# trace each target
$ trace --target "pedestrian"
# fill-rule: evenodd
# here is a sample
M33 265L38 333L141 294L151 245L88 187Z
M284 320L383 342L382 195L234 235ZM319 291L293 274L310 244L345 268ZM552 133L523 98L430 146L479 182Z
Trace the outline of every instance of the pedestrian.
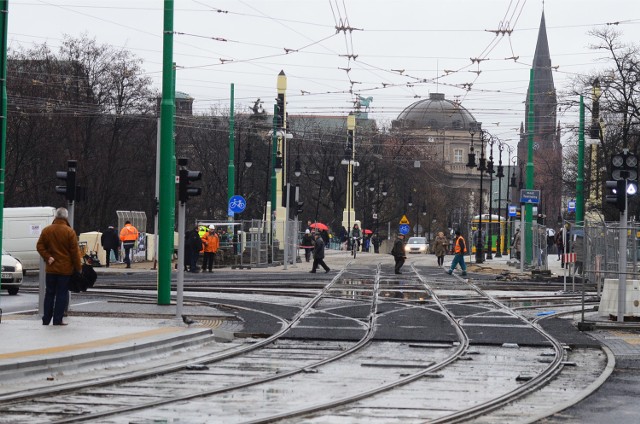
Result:
M485 236L484 232L480 226L476 231L473 236L473 242L475 247L477 252L479 250L483 252L483 257L484 255L486 243Z
M521 235L520 228L517 228L514 234L513 238L512 251L515 251L515 255L516 259L520 260L521 258Z
M189 259L189 272L195 273L199 272L199 268L197 267L197 263L199 258L199 254L202 249L202 240L199 234L199 230L197 226L192 230L185 234L185 254Z
M110 262L111 252L114 251L114 257L118 260L118 249L120 242L118 235L115 230L113 226L108 226L108 229L102 233L101 238L101 244L106 254L106 267L110 267Z
M311 231L308 229L306 229L301 241L301 245L304 249L305 257L306 262L310 262L314 244L314 242L311 235Z
M377 233L376 233L372 235L371 242L374 248L374 253L379 253L380 241L380 240Z
M203 261L202 269L203 271L207 270L211 273L214 264L214 260L215 256L219 248L220 243L219 238L215 231L215 225L209 225L207 233L203 235L201 239L204 246Z
M325 244L323 239L319 233L314 234L313 262L312 269L309 273L316 273L316 268L317 270L319 264L321 266L325 269L325 273L329 273L330 269L324 261L325 251Z
M464 256L467 252L466 243L464 239L461 234L459 229L455 231L454 252L454 258L451 264L450 269L446 272L451 275L459 263L462 271L461 276L467 276L466 265L464 260Z
M398 234L397 239L396 239L392 248L391 253L394 257L395 261L395 269L394 267L395 274L401 274L400 270L404 263L406 259L406 255L404 243L404 234Z
M55 213L55 217L52 224L43 229L37 242L37 251L46 263L46 276L45 280L46 288L44 302L44 313L42 319L43 325L49 325L53 319L53 325L68 325L62 320L69 301L69 282L71 275L75 272L81 272L81 255L76 234L68 222L68 210L64 208L58 208Z
M125 256L124 261L126 264L126 268L131 268L131 249L134 247L139 235L138 230L133 226L128 219L120 232L120 240L122 241L123 247L125 251Z
M434 240L434 253L437 258L438 266L443 266L444 262L444 258L448 250L448 240L445 236L443 232L439 232Z

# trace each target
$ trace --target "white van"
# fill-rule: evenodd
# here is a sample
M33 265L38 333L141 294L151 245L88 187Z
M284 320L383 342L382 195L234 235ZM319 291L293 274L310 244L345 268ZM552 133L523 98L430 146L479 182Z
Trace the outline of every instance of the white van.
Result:
M24 271L31 270L38 270L40 257L36 249L36 245L42 230L53 222L56 208L52 207L20 207L18 208L4 208L3 231L3 236L2 247L12 255L21 261Z

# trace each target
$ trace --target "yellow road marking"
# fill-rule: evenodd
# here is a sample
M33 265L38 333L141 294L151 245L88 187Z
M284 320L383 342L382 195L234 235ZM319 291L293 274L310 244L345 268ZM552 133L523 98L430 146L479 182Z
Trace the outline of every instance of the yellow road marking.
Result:
M80 343L68 345L29 350L4 354L0 354L0 359L8 359L20 357L31 356L71 351L76 350L94 348L106 345L120 343L138 339L143 337L147 337L185 330L180 327L162 327L156 329L130 334Z

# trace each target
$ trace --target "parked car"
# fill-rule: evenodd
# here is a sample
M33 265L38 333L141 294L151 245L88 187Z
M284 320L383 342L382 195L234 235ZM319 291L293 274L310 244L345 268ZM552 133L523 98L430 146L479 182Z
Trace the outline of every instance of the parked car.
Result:
M2 289L6 289L10 295L16 295L18 292L23 280L23 268L21 262L2 248L2 256L1 263L2 267L1 274L1 283Z
M410 237L405 245L405 253L428 253L429 249L429 245L425 237Z

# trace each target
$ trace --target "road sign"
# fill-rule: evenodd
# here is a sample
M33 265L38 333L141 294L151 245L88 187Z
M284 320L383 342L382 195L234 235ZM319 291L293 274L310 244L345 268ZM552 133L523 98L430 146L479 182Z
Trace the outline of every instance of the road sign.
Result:
M372 218L374 219L378 219L377 213L373 213Z
M568 202L568 212L575 212L576 208L576 204L575 200L572 200Z
M407 215L403 215L400 221L399 220L399 224L410 224L410 223L407 217L405 216Z
M409 233L410 232L410 228L409 224L400 224L399 227L399 233L405 235Z
M510 218L511 217L513 217L517 216L517 207L512 205L510 205L508 210Z
M528 203L535 204L539 203L540 197L540 190L528 190L522 189L521 191L521 195L520 202L523 203Z
M241 213L245 210L246 206L246 202L244 198L239 195L235 195L230 198L228 206L229 211L230 211L234 213Z

